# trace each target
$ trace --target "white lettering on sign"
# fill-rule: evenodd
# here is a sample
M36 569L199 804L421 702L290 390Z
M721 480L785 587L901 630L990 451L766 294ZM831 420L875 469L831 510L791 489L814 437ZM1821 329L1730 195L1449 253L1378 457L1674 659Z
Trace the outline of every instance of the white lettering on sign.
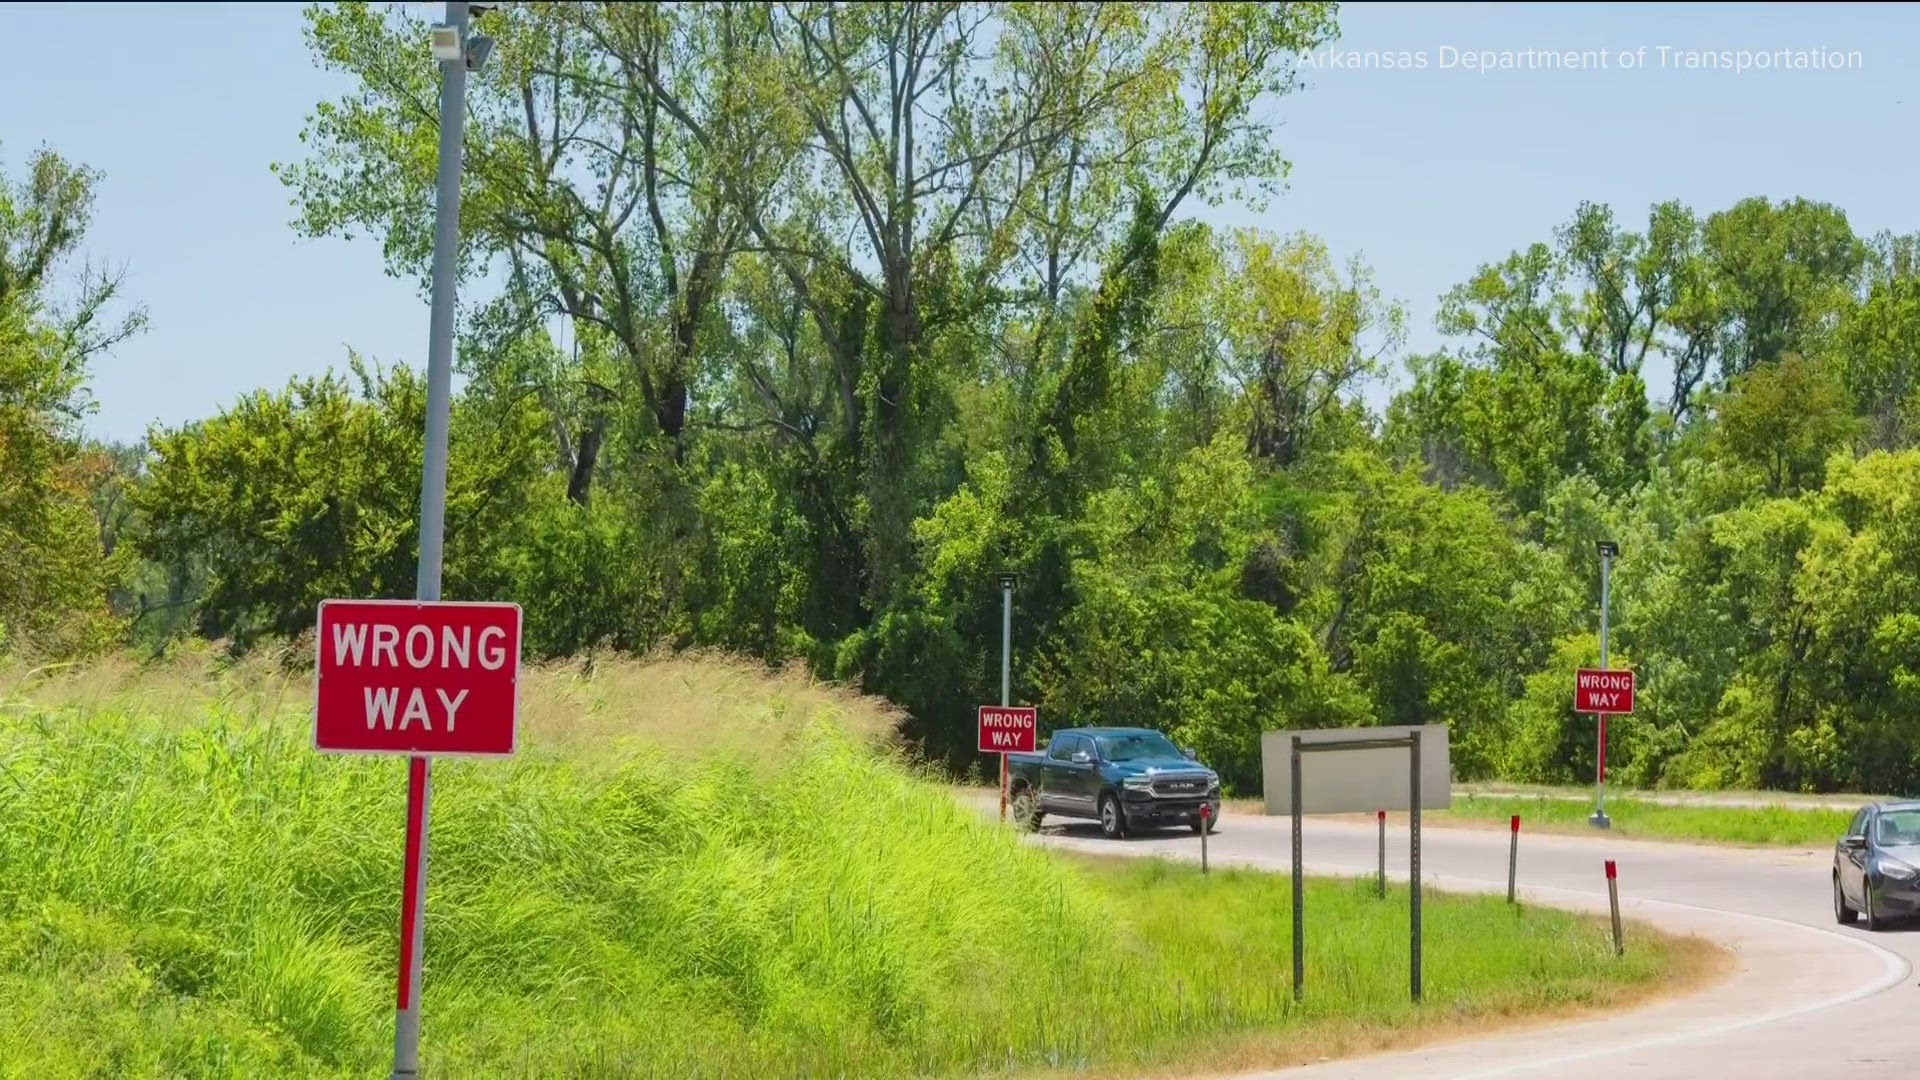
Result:
M490 670L498 670L504 666L507 656L503 643L506 636L505 630L495 626L488 626L479 633L480 659L481 667ZM495 641L490 647L488 642L490 637Z
M989 728L1003 728L1021 730L1032 729L1035 725L1035 718L1027 714L986 710L982 713L981 722Z
M389 666L399 667L395 649L400 638L397 627L387 624L375 624L372 629L373 643L372 664L377 667L380 663L380 655L383 650L387 653Z
M374 729L377 720L385 730L391 730L393 725L393 713L398 700L399 689L364 687L363 694L365 699L367 724L369 730Z
M1583 690L1608 690L1624 692L1632 690L1633 680L1630 672L1583 672L1577 675L1577 686Z
M475 642L472 627L441 626L439 642L434 641L434 628L420 623L409 627L403 637L398 626L381 623L342 623L331 626L336 666L383 666L399 667L402 655L408 667L415 668L471 669L474 660ZM479 665L488 670L499 670L506 664L505 631L498 627L486 627L479 632ZM370 654L367 646L370 635L372 643Z
M345 665L350 654L355 667L360 664L366 642L367 628L365 624L335 624L332 628L334 633L335 661L336 665Z
M468 667L471 648L471 627L461 627L459 637L455 639L453 626L444 626L442 630L442 667L454 666L448 661L457 658L458 666L464 669Z
M404 732L409 725L417 719L426 731L432 731L432 725L427 713L424 695L419 687L414 687L411 692L405 712L401 718L400 729Z
M408 630L405 640L405 653L408 664L417 669L427 667L433 657L433 632L431 627L424 625L415 625ZM422 644L416 657L416 642Z
M455 731L455 715L459 707L463 703L469 691L463 688L455 697L448 699L445 689L435 689L446 712L447 731Z
M1022 741L1017 733L1005 730L989 730L988 735L990 746L1012 748L1021 745Z
M377 725L386 730L394 730L395 711L399 704L400 687L386 688L364 687L363 693L367 726L370 731ZM434 730L423 692L418 688L413 688L399 718L399 730L406 731L411 723L418 722L426 732ZM435 692L444 711L447 730L454 732L457 712L469 694L466 688L450 697L445 689L436 688Z

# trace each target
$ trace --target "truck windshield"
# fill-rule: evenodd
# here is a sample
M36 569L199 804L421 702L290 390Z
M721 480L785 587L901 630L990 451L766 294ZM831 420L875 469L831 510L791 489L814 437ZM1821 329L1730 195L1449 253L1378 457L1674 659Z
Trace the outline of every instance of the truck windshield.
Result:
M1102 760L1113 762L1157 758L1178 758L1182 756L1177 747L1163 736L1156 734L1131 734L1099 737L1098 742Z

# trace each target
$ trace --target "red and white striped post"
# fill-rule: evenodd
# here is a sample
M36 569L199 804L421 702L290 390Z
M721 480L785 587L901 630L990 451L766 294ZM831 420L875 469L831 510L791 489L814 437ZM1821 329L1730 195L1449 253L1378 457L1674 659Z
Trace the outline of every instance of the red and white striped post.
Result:
M396 1076L409 1076L418 1071L419 1001L423 952L424 895L427 831L431 778L429 758L417 755L409 758L401 921L396 1020Z
M1623 955L1624 948L1618 896L1616 863L1612 860L1605 860L1605 873L1609 894L1613 936L1616 956Z
M1520 829L1521 819L1519 815L1512 815L1510 823L1510 843L1509 882L1507 894L1507 898L1510 905L1516 901L1517 846Z

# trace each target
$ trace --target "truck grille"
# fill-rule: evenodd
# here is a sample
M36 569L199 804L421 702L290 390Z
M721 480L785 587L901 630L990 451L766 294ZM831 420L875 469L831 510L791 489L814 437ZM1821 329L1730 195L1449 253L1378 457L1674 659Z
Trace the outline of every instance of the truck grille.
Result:
M1191 796L1204 795L1208 789L1208 780L1203 777L1156 779L1153 785L1154 794L1160 796Z

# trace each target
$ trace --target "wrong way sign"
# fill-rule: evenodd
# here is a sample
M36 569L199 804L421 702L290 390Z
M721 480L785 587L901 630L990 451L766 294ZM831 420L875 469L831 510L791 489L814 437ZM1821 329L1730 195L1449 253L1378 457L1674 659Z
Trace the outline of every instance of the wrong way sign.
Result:
M978 750L989 753L1032 752L1037 748L1037 709L1033 707L1020 707L981 705L978 709Z
M1635 674L1630 670L1579 669L1576 674L1576 712L1608 714L1628 714L1634 709Z
M315 747L324 751L438 755L511 755L516 741L517 689L521 640L521 610L517 604L432 601L326 600L320 604L317 631Z

